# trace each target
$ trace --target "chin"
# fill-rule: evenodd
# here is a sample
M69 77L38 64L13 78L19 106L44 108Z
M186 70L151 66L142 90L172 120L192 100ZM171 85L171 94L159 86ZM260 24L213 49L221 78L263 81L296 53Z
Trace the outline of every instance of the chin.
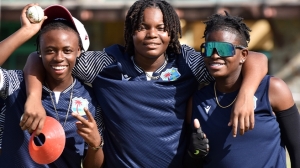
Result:
M220 78L224 77L224 74L223 74L216 72L211 72L210 74L215 78Z
M165 54L157 52L151 51L148 52L144 54L151 58L156 58L161 56Z

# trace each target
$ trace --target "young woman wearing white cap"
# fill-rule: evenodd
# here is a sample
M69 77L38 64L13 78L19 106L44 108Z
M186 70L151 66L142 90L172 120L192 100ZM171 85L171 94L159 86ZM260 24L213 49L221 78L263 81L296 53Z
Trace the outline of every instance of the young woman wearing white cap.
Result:
M48 144L48 139L56 136L58 130L51 132L43 132L34 138L29 132L23 131L19 125L20 119L23 113L26 100L26 88L22 70L10 70L0 69L0 86L1 98L5 99L6 107L3 139L2 144L2 153L0 159L0 164L2 168L23 167L81 167L83 160L83 165L87 167L101 167L104 157L102 149L103 142L101 134L103 127L100 107L96 101L95 97L91 88L72 76L71 72L76 62L82 51L87 49L88 45L84 46L81 44L87 39L80 37L81 33L77 28L78 24L70 14L66 10L64 14L61 13L57 16L47 18L47 22L31 24L25 16L26 9L36 4L29 4L23 9L21 17L22 23L22 27L16 32L0 43L1 61L5 61L12 52L19 46L34 35L40 30L37 40L37 46L45 73L46 77L43 83L43 90L42 103L46 111L46 115L53 118L58 121L59 125L63 129L65 137L65 142L60 147L62 152L52 151L54 146L62 142L57 141L50 147L45 149L44 145ZM51 6L46 10L55 12L58 6ZM45 125L44 129L52 127L55 125ZM30 150L33 142L35 147L33 151ZM47 158L55 158L50 160Z

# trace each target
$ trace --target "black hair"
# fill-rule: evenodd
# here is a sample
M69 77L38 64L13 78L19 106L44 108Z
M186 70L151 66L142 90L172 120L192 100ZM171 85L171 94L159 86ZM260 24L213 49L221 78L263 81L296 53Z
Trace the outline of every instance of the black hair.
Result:
M43 34L51 30L65 30L72 31L76 33L78 37L79 43L81 50L83 50L83 45L82 45L80 37L78 33L72 24L71 25L68 21L60 20L57 20L50 22L42 27L40 31L37 36L36 40L37 52L40 53L40 39Z
M225 30L233 33L236 34L239 39L240 44L246 47L248 47L248 43L250 42L250 36L249 32L251 31L249 27L243 22L243 18L229 15L227 11L223 11L225 12L225 15L219 14L215 14L209 17L207 21L204 21L204 24L206 24L206 26L203 37L206 39L208 34L214 31L223 30Z
M143 13L145 9L150 7L157 8L161 10L163 15L163 21L165 25L164 29L167 31L169 36L171 37L170 42L166 51L167 54L171 53L180 54L181 50L181 46L179 40L180 37L181 39L181 29L179 17L173 7L167 2L163 0L138 0L131 6L126 16L125 23L124 37L125 41L125 52L127 52L130 56L134 54L134 51L133 36L136 30L138 30L141 25L143 21Z

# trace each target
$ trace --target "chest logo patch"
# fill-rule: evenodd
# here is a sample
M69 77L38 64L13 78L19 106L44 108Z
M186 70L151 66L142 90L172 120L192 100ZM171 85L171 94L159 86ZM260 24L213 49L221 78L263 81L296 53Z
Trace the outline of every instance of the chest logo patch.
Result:
M169 69L168 69L163 72L162 72L160 76L163 81L174 81L178 79L181 75L178 71L178 69L173 67Z
M205 106L204 108L207 114L208 114L209 110L210 110L211 106Z
M88 100L81 97L80 98L76 97L75 96L72 100L72 104L71 108L73 112L77 112L78 114L82 116L86 115L84 111L84 107L88 108L88 104L89 104Z
M131 76L130 78L127 74L122 74L122 81L126 81L130 80Z

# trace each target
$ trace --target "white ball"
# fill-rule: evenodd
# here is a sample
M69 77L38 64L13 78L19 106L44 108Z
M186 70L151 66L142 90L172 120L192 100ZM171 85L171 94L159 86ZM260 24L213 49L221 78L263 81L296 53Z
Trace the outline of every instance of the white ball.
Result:
M32 6L28 8L27 11L26 15L30 22L33 23L39 23L44 17L44 10L39 6Z

